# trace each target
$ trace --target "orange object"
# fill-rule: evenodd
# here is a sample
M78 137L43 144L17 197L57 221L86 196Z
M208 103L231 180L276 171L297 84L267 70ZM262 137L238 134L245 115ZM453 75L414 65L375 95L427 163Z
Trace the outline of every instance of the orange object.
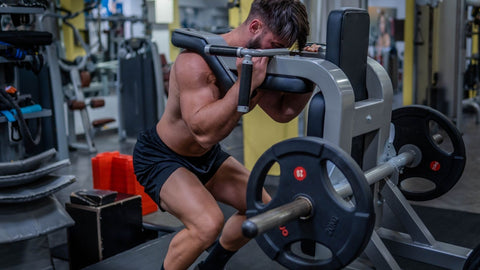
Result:
M144 192L144 187L137 182L139 181L135 181L135 186L136 194L141 195L142 205L142 214L145 215L154 212L158 210L158 208L157 204L153 201L149 195Z
M99 153L96 157L92 158L93 184L95 189L111 190L127 194L140 195L142 198L142 215L144 215L157 211L158 207L154 201L144 192L144 188L138 182L134 173L133 164L133 156L121 154L117 151L114 152L109 152Z
M93 189L111 190L111 176L112 160L113 156L121 154L117 151L113 152L106 152L97 154L97 156L92 158L93 185Z
M14 94L18 91L17 90L15 87L11 86L6 86L5 89L6 92L10 94Z

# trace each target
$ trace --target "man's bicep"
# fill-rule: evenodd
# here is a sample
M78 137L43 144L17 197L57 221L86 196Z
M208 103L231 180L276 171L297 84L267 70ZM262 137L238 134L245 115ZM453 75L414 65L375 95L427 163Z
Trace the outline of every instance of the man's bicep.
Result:
M190 74L190 76L187 76L183 79L179 79L179 96L180 106L182 114L182 117L189 125L197 114L202 108L215 101L214 94L214 90L212 87L202 76L198 77L194 75Z

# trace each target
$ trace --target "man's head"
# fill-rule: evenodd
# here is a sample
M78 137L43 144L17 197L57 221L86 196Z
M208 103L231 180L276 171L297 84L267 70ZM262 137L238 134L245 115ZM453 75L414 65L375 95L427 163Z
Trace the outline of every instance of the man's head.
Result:
M305 46L306 40L310 30L309 29L308 15L305 6L298 0L254 0L251 6L250 12L245 23L255 30L256 26L261 32L246 45L251 48L280 47L290 47L297 42L298 48L301 49ZM262 44L266 39L270 39L271 44Z

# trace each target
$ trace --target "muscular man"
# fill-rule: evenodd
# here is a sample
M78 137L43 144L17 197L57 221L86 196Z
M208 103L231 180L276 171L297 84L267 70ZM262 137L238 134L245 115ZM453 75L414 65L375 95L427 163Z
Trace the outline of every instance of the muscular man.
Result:
M220 91L214 75L207 64L199 54L184 50L177 58L171 70L169 95L165 111L161 119L155 127L139 135L134 152L134 166L138 181L144 186L146 191L156 202L162 210L167 211L182 221L185 226L171 241L162 269L187 269L203 251L213 244L221 233L207 259L198 265L198 269L222 269L230 257L249 240L241 234L241 224L245 220L246 200L246 188L249 175L249 171L239 162L222 150L218 143L234 129L242 115L237 110L240 76L241 78L241 58L237 62L239 73L237 82L226 92ZM237 28L222 36L230 46L264 49L273 48L288 48L297 43L298 48L304 47L309 30L309 24L305 7L299 0L254 0L248 17L244 23ZM279 122L288 122L300 113L310 98L310 94L290 94L273 91L259 91L251 98L250 107L260 106L270 117ZM266 75L268 58L253 58L252 92L262 83ZM230 205L239 211L224 222L224 216L216 201ZM264 190L263 199L266 203L271 199Z

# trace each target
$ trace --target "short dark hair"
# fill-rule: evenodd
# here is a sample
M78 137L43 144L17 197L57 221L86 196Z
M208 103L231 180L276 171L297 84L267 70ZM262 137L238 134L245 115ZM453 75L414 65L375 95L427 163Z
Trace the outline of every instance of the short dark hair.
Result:
M246 23L256 18L258 18L262 20L272 32L275 35L279 37L279 38L288 42L290 46L294 45L295 41L297 41L298 49L302 49L305 45L310 31L307 11L303 3L298 0L254 0L251 6L250 12L247 18Z

